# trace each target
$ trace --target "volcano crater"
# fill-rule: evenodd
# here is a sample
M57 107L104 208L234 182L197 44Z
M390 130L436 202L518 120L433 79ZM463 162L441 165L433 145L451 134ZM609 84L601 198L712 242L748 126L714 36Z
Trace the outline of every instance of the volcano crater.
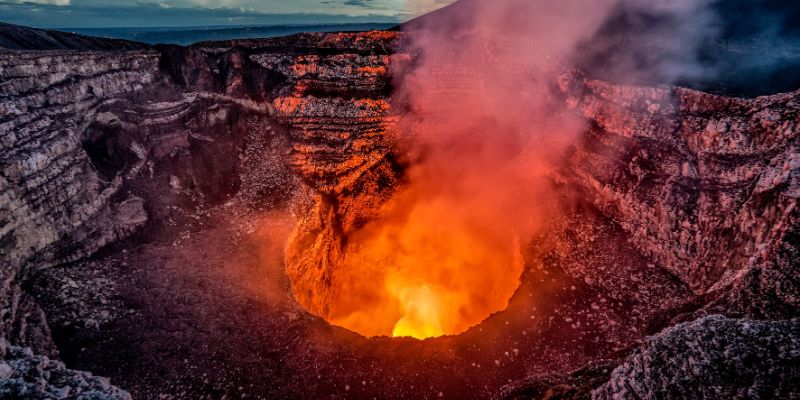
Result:
M2 208L15 211L4 226L18 233L0 240L6 261L2 276L3 334L11 344L62 359L69 368L105 376L137 398L408 398L411 389L422 398L532 398L554 390L577 396L611 397L637 385L637 357L659 357L662 343L698 336L699 354L712 358L717 346L702 334L712 328L732 346L741 346L753 332L778 332L763 341L798 338L796 319L800 296L798 273L798 92L754 98L731 98L678 87L633 87L598 81L562 64L547 64L546 96L582 128L561 149L565 155L537 172L535 215L517 212L517 198L499 197L501 207L489 206L489 198L471 192L462 203L506 212L467 213L443 199L463 191L456 174L422 187L410 184L452 160L446 150L434 157L407 148L403 133L425 124L396 86L419 67L403 32L301 34L284 38L205 43L187 47L164 46L115 52L77 51L1 52L5 124L14 135L3 140ZM432 68L433 80L465 96L492 86L465 68ZM475 291L449 298L454 324L431 305L465 287ZM504 145L499 154L525 157L526 151ZM775 393L792 393L798 380L788 379ZM497 160L498 154L473 151L476 160ZM397 278L374 266L399 265ZM649 387L650 394L694 388ZM432 281L408 283L407 271ZM68 76L56 82L36 77L49 74ZM706 371L708 383L723 378Z

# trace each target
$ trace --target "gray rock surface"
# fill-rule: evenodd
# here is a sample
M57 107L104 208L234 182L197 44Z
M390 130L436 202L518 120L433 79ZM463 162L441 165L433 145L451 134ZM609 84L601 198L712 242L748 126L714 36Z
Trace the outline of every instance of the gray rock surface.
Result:
M731 319L716 315L669 328L648 339L611 373L610 380L592 392L592 399L683 399L694 398L717 399L787 399L800 397L800 320L762 321Z
M582 187L588 199L631 234L633 243L656 264L668 268L698 293L717 300L715 310L743 316L785 318L797 315L799 285L792 276L797 267L795 259L798 244L796 231L800 220L797 204L800 196L800 143L798 136L800 92L748 99L727 98L680 88L665 89L622 87L589 80L575 80L572 74L561 80L573 109L593 121L583 145L576 147L565 176L578 187ZM735 299L748 296L749 305Z
M56 52L0 53L0 147L2 174L0 178L0 252L0 319L4 336L13 341L26 340L14 337L27 329L10 330L22 314L21 309L33 308L17 288L30 272L39 268L74 261L131 234L148 221L142 199L120 191L126 174L138 166L132 162L128 170L103 176L85 149L87 130L94 121L103 119L106 115L97 113L98 107L111 97L128 95L145 89L157 79L158 56L156 52L102 53Z
M114 386L105 378L93 376L91 373L67 369L62 362L52 360L45 356L35 355L30 348L24 348L10 345L4 340L0 338L0 398L25 400L42 399L54 400L65 399L88 400L131 400L130 394Z

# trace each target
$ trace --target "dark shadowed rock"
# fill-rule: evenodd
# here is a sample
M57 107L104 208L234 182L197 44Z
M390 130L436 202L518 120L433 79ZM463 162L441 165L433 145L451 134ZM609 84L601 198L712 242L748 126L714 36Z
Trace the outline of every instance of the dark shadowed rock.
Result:
M130 394L114 386L105 378L94 376L90 373L68 369L62 362L52 360L45 356L35 355L30 348L24 348L10 345L4 340L0 338L0 398L25 400L46 399L107 400L131 400Z
M593 399L680 399L695 398L718 399L763 399L796 398L800 392L800 323L797 319L781 321L758 321L711 316L689 323L681 324L666 330L650 338L618 367L611 374L610 380L591 393Z
M524 380L504 386L496 398L506 400L550 399L571 400L585 400L591 398L591 391L598 386L605 383L618 362L611 360L598 360L590 363L579 370L566 375L550 374L542 374L529 377Z
M792 398L800 394L800 333L800 320L766 321L727 318L716 315L671 327L647 339L615 368L619 361L594 362L579 370L567 375L538 375L507 385L500 393L499 398L511 400L532 399L680 399L698 398L713 399L757 399Z
M137 50L148 49L148 45L131 41L114 39L107 39L49 30L38 29L4 23L0 22L0 49L13 50L102 50L110 51Z

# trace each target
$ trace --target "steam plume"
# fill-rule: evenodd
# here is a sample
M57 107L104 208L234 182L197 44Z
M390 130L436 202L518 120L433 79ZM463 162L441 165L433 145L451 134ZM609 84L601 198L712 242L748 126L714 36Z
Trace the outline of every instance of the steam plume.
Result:
M642 0L514 0L492 1L465 0L406 25L414 59L410 71L399 71L394 104L404 115L397 153L409 164L405 183L385 206L381 217L350 238L344 268L352 275L347 292L355 303L341 308L332 318L336 323L366 334L425 337L460 333L503 308L518 286L523 267L521 248L557 209L549 174L578 135L586 128L583 121L567 111L555 90L555 69L579 58L577 52L583 48L600 48L596 55L613 50L602 31L622 8L678 21L673 38L679 41L663 47L657 61L658 69L642 70L626 56L617 71L639 79L653 72L670 77L696 72L692 58L677 59L673 56L710 31L681 19L704 15L705 0L661 1L650 4ZM640 37L648 47L657 40L656 36ZM426 5L411 1L411 9Z

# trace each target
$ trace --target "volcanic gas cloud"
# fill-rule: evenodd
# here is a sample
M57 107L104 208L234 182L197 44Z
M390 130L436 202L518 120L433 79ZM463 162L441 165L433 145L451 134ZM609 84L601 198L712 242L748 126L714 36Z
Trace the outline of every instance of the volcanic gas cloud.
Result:
M381 205L376 217L345 239L340 258L326 260L334 270L330 284L336 287L336 295L327 300L325 316L332 323L369 336L389 335L423 338L462 333L505 307L517 288L524 269L525 246L547 218L557 212L552 174L575 137L585 128L584 122L568 112L553 88L559 84L553 72L573 58L576 50L599 30L619 0L550 2L521 0L502 3L471 1L457 14L428 18L426 24L409 24L406 28L413 60L394 72L396 93L391 104L400 121L392 155L405 167L391 197Z

